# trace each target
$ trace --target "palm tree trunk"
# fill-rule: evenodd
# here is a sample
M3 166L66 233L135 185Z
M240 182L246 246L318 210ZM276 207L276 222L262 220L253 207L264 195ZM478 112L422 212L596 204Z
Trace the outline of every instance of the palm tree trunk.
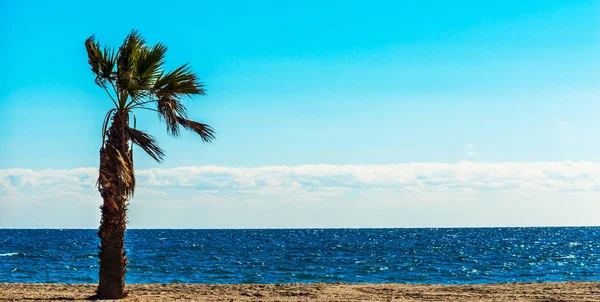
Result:
M126 212L128 193L132 186L131 179L126 176L129 172L133 178L133 165L131 160L128 141L125 135L124 127L129 123L128 113L117 112L108 131L107 137L100 152L100 164L98 185L103 201L101 208L101 219L98 234L100 239L99 254L100 263L99 282L97 290L97 298L106 299L117 299L125 297L125 277L127 261L124 248L124 236L126 228Z

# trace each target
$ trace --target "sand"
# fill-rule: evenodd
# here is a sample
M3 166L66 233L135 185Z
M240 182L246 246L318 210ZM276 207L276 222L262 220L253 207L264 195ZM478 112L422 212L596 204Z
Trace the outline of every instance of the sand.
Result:
M360 284L356 285L315 283L311 284L279 284L275 285L259 284L204 285L200 284L136 284L126 286L129 294L125 301L304 301L539 301L555 302L562 301L600 301L600 282L560 282L556 283L527 283L468 285L417 285L395 284ZM85 301L94 293L95 285L5 283L0 285L0 301Z

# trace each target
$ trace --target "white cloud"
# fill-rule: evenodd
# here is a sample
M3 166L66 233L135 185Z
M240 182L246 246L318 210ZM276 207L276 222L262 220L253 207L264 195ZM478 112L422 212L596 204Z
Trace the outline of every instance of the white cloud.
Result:
M468 152L467 155L471 156L475 156L477 154L474 152Z
M148 195L166 196L168 190L186 188L198 191L224 191L249 192L257 194L320 193L336 189L350 188L368 190L379 188L416 192L451 191L459 188L482 189L521 189L525 188L551 190L600 190L600 164L588 162L495 163L460 162L455 164L435 163L413 163L382 165L312 165L290 166L267 166L255 168L238 168L215 166L189 167L139 170L136 173L138 192L143 192L145 187ZM78 168L70 170L46 170L34 171L27 169L12 169L0 170L0 191L4 194L16 194L24 197L39 193L65 194L69 193L96 193L95 188L97 168ZM475 155L475 151L468 154Z
M559 126L566 128L570 126L570 124L568 122L564 121L560 121L559 124Z
M495 208L507 209L503 217L511 223L516 212L530 210L544 217L544 211L556 211L559 224L568 224L561 212L567 211L561 205L581 203L587 207L577 217L596 211L594 202L600 194L600 163L581 162L493 163L466 162L452 163L412 163L381 165L327 165L267 166L255 168L242 168L211 166L137 170L136 197L130 202L134 208L132 219L140 227L198 227L197 221L208 224L203 226L290 226L287 222L296 221L294 225L307 227L326 226L360 226L368 222L375 226L393 226L396 221L393 215L394 211L420 211L421 220L405 217L414 223L405 225L452 225L460 221L475 223L489 211L501 212ZM69 209L84 209L93 215L102 201L95 187L97 168L79 168L70 170L46 170L12 169L0 170L0 227L16 227L20 220L7 225L22 207L24 212L39 212L23 219L37 220L47 212L44 207L60 207L59 216L64 209L65 219L56 219L66 223ZM339 224L322 224L329 221L315 218L325 214L351 218L338 220ZM378 224L382 218L376 215L389 215L387 224ZM166 212L171 219L155 225ZM463 212L462 216L444 216L453 211ZM373 216L367 219L360 216L361 211ZM93 227L96 222L93 218L85 227ZM297 218L298 213L304 213L304 220ZM439 219L433 219L432 213L438 213ZM202 215L210 215L201 220L196 219ZM222 224L224 220L234 224ZM473 216L477 209L479 216Z
M54 199L64 197L85 195L90 196L90 193L96 192L95 187L97 176L97 169L93 168L78 168L69 170L50 169L35 171L28 169L8 169L0 170L0 196L4 195L19 196L22 200L45 199L49 198Z
M466 144L465 147L471 149L475 147L473 144Z

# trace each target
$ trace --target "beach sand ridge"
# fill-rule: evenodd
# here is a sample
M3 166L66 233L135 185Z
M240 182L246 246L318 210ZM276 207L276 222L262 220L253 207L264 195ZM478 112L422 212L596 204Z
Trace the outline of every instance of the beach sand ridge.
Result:
M548 302L571 301L600 301L600 282L549 282L545 283L519 283L468 285L420 285L398 284L349 284L333 283L285 284L137 284L127 285L128 297L122 301L387 301L527 301ZM90 284L44 284L22 283L2 283L0 287L0 301L88 301L94 292L96 285Z

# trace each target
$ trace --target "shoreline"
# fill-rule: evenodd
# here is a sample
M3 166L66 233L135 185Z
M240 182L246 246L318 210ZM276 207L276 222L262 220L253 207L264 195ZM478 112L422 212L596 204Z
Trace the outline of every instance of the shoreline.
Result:
M600 282L570 282L514 283L443 285L397 284L392 283L372 284L314 283L287 284L127 284L128 297L122 301L295 301L600 301ZM89 301L95 290L97 284L23 283L0 283L0 301L58 301L62 300L77 301Z

